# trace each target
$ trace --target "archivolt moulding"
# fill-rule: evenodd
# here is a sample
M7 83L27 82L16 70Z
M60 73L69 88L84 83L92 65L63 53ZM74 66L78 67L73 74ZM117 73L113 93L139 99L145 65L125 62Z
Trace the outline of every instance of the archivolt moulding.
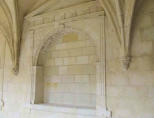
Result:
M63 35L64 36L66 34L73 32L79 33L83 33L87 35L91 42L92 40L94 44L94 42L92 38L86 31L82 31L81 29L74 28L67 26L66 27L63 23L61 26L60 24L60 27L55 29L54 32L49 32L51 33L47 34L47 36L42 40L37 48L37 49L34 53L33 60L32 64L33 62L33 66L37 66L37 64L40 52L45 52L48 48L48 46L54 45L59 42Z

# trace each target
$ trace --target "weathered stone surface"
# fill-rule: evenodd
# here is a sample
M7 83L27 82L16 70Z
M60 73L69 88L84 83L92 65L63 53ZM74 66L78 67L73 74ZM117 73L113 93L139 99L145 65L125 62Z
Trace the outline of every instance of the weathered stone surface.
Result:
M112 118L154 118L154 111L153 113L154 106L154 46L153 34L154 28L154 0L144 0L136 13L133 20L130 47L130 52L131 62L127 71L123 71L121 68L120 44L116 37L117 35L113 28L113 24L111 24L109 17L104 16L104 11L98 3L98 1L82 0L78 0L60 1L56 3L50 3L52 0L41 7L24 19L24 29L22 38L19 63L19 71L18 75L14 75L11 71L12 65L10 47L5 41L4 36L0 34L0 114L0 118L103 118L112 112ZM34 8L34 9L42 3L41 1ZM35 100L38 104L32 104ZM50 104L57 104L60 106L52 105ZM23 7L30 6L28 4ZM106 40L105 43L104 36Z

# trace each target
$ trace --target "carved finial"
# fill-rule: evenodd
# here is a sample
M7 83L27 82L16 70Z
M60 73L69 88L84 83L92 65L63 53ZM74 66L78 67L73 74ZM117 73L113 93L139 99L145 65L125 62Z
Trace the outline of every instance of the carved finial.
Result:
M127 56L123 57L121 60L123 69L126 70L128 70L130 64L131 58Z
M17 75L19 71L19 65L15 65L17 66L14 66L12 70L15 75Z

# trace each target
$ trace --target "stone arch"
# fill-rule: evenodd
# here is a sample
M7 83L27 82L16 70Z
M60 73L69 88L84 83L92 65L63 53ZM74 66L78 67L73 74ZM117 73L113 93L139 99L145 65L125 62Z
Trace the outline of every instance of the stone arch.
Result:
M47 35L42 41L38 47L38 48L35 53L33 59L33 66L37 66L39 56L41 51L47 51L45 50L49 47L48 46L52 44L53 45L57 44L60 40L62 36L63 36L68 33L74 32L78 33L82 33L86 35L87 37L88 35L88 37L93 44L94 42L94 41L92 37L87 32L82 30L83 29L79 29L70 27L63 27L65 28L61 28L55 29L55 31L51 33L48 33Z
M39 92L42 93L38 95L38 82L39 83L44 81L44 78L41 76L43 75L42 72L43 66L37 63L39 63L40 56L44 53L46 53L50 47L54 46L60 42L63 36L73 32L74 33L80 34L86 37L86 38L90 43L90 45L95 45L96 47L97 49L97 46L95 44L95 42L88 33L82 30L66 27L65 28L59 29L58 29L54 32L50 33L47 35L46 36L46 37L42 39L39 46L38 47L34 56L33 64L32 69L33 67L32 82L32 91L31 102L32 104L36 104L43 103L44 101L44 93L43 91ZM90 84L89 86L92 86L90 82L89 80L87 83L88 84ZM44 88L44 85L41 84L42 86L40 88ZM92 76L88 75L88 77L86 78L88 78L92 77ZM93 65L90 65L90 67L93 67ZM95 78L95 76L93 76L93 78ZM87 65L86 69L88 67ZM89 72L84 72L87 73ZM97 50L96 53L97 54ZM96 56L97 59L97 55ZM40 89L42 90L44 89ZM92 92L91 94L93 94ZM93 103L92 105L94 105ZM85 65L84 66L85 68ZM75 75L74 76L75 78ZM40 83L39 85L40 86Z

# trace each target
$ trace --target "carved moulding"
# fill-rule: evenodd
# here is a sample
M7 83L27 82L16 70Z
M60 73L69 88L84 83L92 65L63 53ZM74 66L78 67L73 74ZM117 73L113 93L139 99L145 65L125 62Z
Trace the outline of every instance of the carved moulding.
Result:
M102 10L101 6L96 6L97 2L95 1L90 1L92 2L88 2L73 6L71 6L67 8L59 9L54 11L54 13L52 12L46 13L44 10L43 14L32 17L25 17L25 20L29 21L29 27L36 27L41 25L50 23L57 22L64 20L74 20L78 19L82 17L86 17L97 13L98 14L103 11Z
M40 54L45 53L46 53L47 50L48 52L48 48L53 46L57 44L57 43L61 41L62 37L66 34L73 32L79 33L83 33L81 30L73 28L69 26L65 26L65 24L59 24L55 29L54 31L47 34L39 44L36 48L38 49L35 51L34 51L32 59L32 83L31 88L32 86L31 95L31 104L35 104L36 100L35 91L36 93L35 85L36 87L35 83L36 85L36 73L38 68L41 68L41 66L38 66L38 61ZM93 42L92 38L85 30L84 33L85 34L86 34L90 40L91 41Z
M47 50L49 46L53 46L53 45L57 44L64 35L72 32L81 33L81 29L76 29L69 26L66 26L65 23L60 24L62 23L58 24L58 26L56 26L54 32L51 32L46 35L44 39L44 40L41 41L36 51L34 53L33 60L32 64L33 62L33 66L37 66L38 59L40 54L40 52L45 53L46 53ZM90 38L91 39L92 39L88 34L88 33L84 31L86 35L87 34Z
M4 36L8 44L10 50L12 63L13 65L12 69L15 74L19 73L18 72L19 60L20 44L21 33L20 29L18 8L18 3L17 5L18 1L17 0L13 0L13 3L12 8L13 8L15 12L12 12L5 1L4 0L0 0L1 17L0 20L0 28L1 32Z
M42 50L42 48L45 49L46 46L45 45L47 45L50 42L52 41L52 44L55 44L53 43L55 38L55 42L57 38L56 37L59 37L59 38L62 37L64 34L66 34L70 32L74 31L74 32L81 32L81 29L76 29L76 28L73 28L69 26L66 26L66 25L68 22L73 22L73 21L80 21L80 20L87 19L87 18L93 18L94 17L96 18L96 17L101 17L101 16L104 16L104 11L102 11L97 13L97 12L93 14L84 15L84 16L76 17L73 19L68 18L68 19L65 20L59 20L59 21L52 22L51 24L47 24L49 26L49 25L55 29L54 32L51 32L47 34L46 38L45 38L47 40L44 45L44 39L43 42L40 43L40 45L36 51L36 52L34 52L34 57L33 57L33 66L36 66L37 65L37 59L39 55L40 50ZM41 28L45 26L46 27L46 25L40 25L38 27L30 27L30 29L32 29L35 30L39 28ZM48 40L51 40L51 41L48 41ZM53 39L53 41L51 39ZM47 44L46 42L48 42ZM75 20L74 20L75 19ZM88 34L88 33L87 33Z
M137 0L98 0L109 18L114 28L115 32L117 36L117 38L120 44L120 48L121 60L122 66L124 70L127 70L129 67L131 59L130 54L130 49L131 31L133 18L134 12L136 1Z
M101 105L96 105L96 113L97 117L111 117L111 113L112 112L108 111L106 104L106 69L105 65L106 61L106 49L105 51L106 46L104 33L105 29L104 21L102 20L105 20L104 12L102 12L101 15L96 13L95 14L95 15L88 15L88 18L87 15L80 17L81 18L76 17L75 21L78 20L80 21L81 20L89 18L96 18L97 15L98 19L99 17L101 22L99 25L100 25L100 35L97 41L96 40L97 54L97 60L96 65L98 69L97 70L97 94L96 96L98 101L101 102ZM91 36L88 31L84 30L84 28L79 29L81 28L72 27L68 22L73 22L73 20L68 19L67 21L65 20L61 20L61 22L56 22L51 25L51 29L52 28L56 29L46 34L42 40L41 38L38 45L34 47L33 51L32 66L33 69L32 74L32 85L31 98L31 104L35 103L35 85L36 77L35 79L36 70L38 63L38 59L41 51L41 53L48 51L47 50L49 45L50 46L55 45L61 38L64 35L70 32L84 33L84 34L88 35L88 39L92 39L92 41L94 40ZM39 27L34 27L35 31L36 30L39 28L44 27L44 24L42 27L42 25ZM34 43L35 45L35 42ZM100 100L102 101L99 101Z

